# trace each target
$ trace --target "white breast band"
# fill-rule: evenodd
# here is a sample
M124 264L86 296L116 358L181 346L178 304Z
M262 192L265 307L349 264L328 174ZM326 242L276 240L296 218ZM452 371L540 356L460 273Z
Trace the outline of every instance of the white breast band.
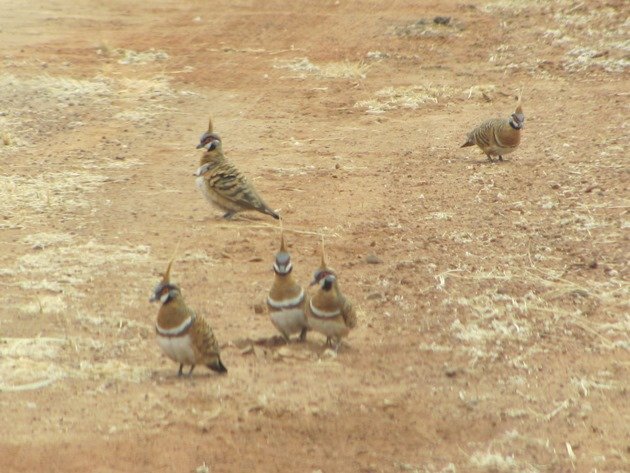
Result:
M313 314L319 317L325 318L329 318L337 316L340 314L340 310L338 309L334 311L323 311L314 307L311 300L310 302L309 300L309 305L311 310Z
M305 290L301 289L299 295L294 298L286 300L279 301L275 300L270 297L267 298L267 301L270 306L276 309L280 309L289 308L299 305L303 301L304 297L304 291Z
M190 316L183 322L179 326L169 329L162 329L156 322L156 330L158 334L165 336L169 336L171 337L178 336L186 332L190 327L194 321L194 317Z

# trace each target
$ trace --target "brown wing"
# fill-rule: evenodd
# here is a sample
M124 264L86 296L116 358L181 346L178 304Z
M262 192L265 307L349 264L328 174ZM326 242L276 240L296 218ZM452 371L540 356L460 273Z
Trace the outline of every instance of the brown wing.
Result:
M339 299L341 311L345 324L349 328L355 328L357 324L356 312L354 308L352 303L344 296L340 294Z
M193 344L200 363L208 364L219 355L220 351L218 343L214 335L212 330L206 321L200 317L196 317L195 322L192 327L191 332Z
M270 215L277 219L279 216L269 208L246 178L229 162L225 161L206 174L206 179L213 190L223 198L230 201L247 210L256 210Z
M494 144L494 129L501 126L507 120L499 119L490 119L481 124L469 133L468 138L468 142L473 143L484 149Z

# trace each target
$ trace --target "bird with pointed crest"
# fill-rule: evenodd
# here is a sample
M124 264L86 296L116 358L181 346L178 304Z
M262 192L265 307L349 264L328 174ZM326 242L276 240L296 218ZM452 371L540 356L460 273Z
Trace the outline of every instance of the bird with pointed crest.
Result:
M220 136L213 132L212 120L210 120L208 131L201 135L200 142L196 147L206 149L200 160L200 166L194 174L197 178L196 185L208 202L224 212L223 218L230 219L238 212L254 210L271 216L277 220L281 217L267 205L250 182L245 177L225 156L222 149L222 142Z
M199 143L196 147L196 149L201 149L206 147L212 140L217 140L221 141L219 135L213 132L213 124L211 116L209 120L208 130L201 135L200 138ZM200 166L204 164L203 157L201 158Z
M161 302L156 323L156 332L158 345L168 357L179 364L178 376L182 376L184 366L191 366L187 376L191 376L196 364L204 364L210 369L219 373L227 373L227 369L221 361L219 345L212 330L206 321L186 305L180 289L177 285L170 282L170 273L174 257L169 263L161 281L157 284L150 299L151 302Z
M303 288L297 283L292 274L293 268L291 257L286 247L283 230L281 231L279 251L276 253L273 268L275 276L267 298L267 304L271 320L286 342L290 342L290 336L299 332L299 341L304 341L308 330L305 312L304 312L307 296Z
M493 156L498 156L498 161L503 161L503 156L516 150L520 143L521 139L521 131L524 127L525 117L523 112L521 99L522 95L522 90L518 98L517 106L514 113L508 118L496 118L487 120L468 133L467 140L461 147L466 147L476 145L483 151L491 162L493 161Z
M343 337L347 336L350 330L356 327L357 323L356 312L351 302L345 297L341 291L335 271L328 267L323 240L321 247L322 254L320 267L314 273L310 286L319 286L308 302L306 311L309 328L326 336L326 346L332 347L337 351Z

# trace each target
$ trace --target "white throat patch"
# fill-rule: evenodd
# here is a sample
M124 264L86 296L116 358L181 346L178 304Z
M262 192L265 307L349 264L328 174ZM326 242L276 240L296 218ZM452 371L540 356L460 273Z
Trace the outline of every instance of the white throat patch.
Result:
M292 269L292 264L290 261L286 266L284 271L281 271L278 266L276 262L274 262L273 266L276 273L283 275L288 274Z

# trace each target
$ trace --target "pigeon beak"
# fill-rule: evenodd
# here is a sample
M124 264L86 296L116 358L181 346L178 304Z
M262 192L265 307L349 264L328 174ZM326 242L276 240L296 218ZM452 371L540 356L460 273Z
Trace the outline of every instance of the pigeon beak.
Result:
M204 148L204 144L203 143L199 143L196 147L196 149L199 149Z

